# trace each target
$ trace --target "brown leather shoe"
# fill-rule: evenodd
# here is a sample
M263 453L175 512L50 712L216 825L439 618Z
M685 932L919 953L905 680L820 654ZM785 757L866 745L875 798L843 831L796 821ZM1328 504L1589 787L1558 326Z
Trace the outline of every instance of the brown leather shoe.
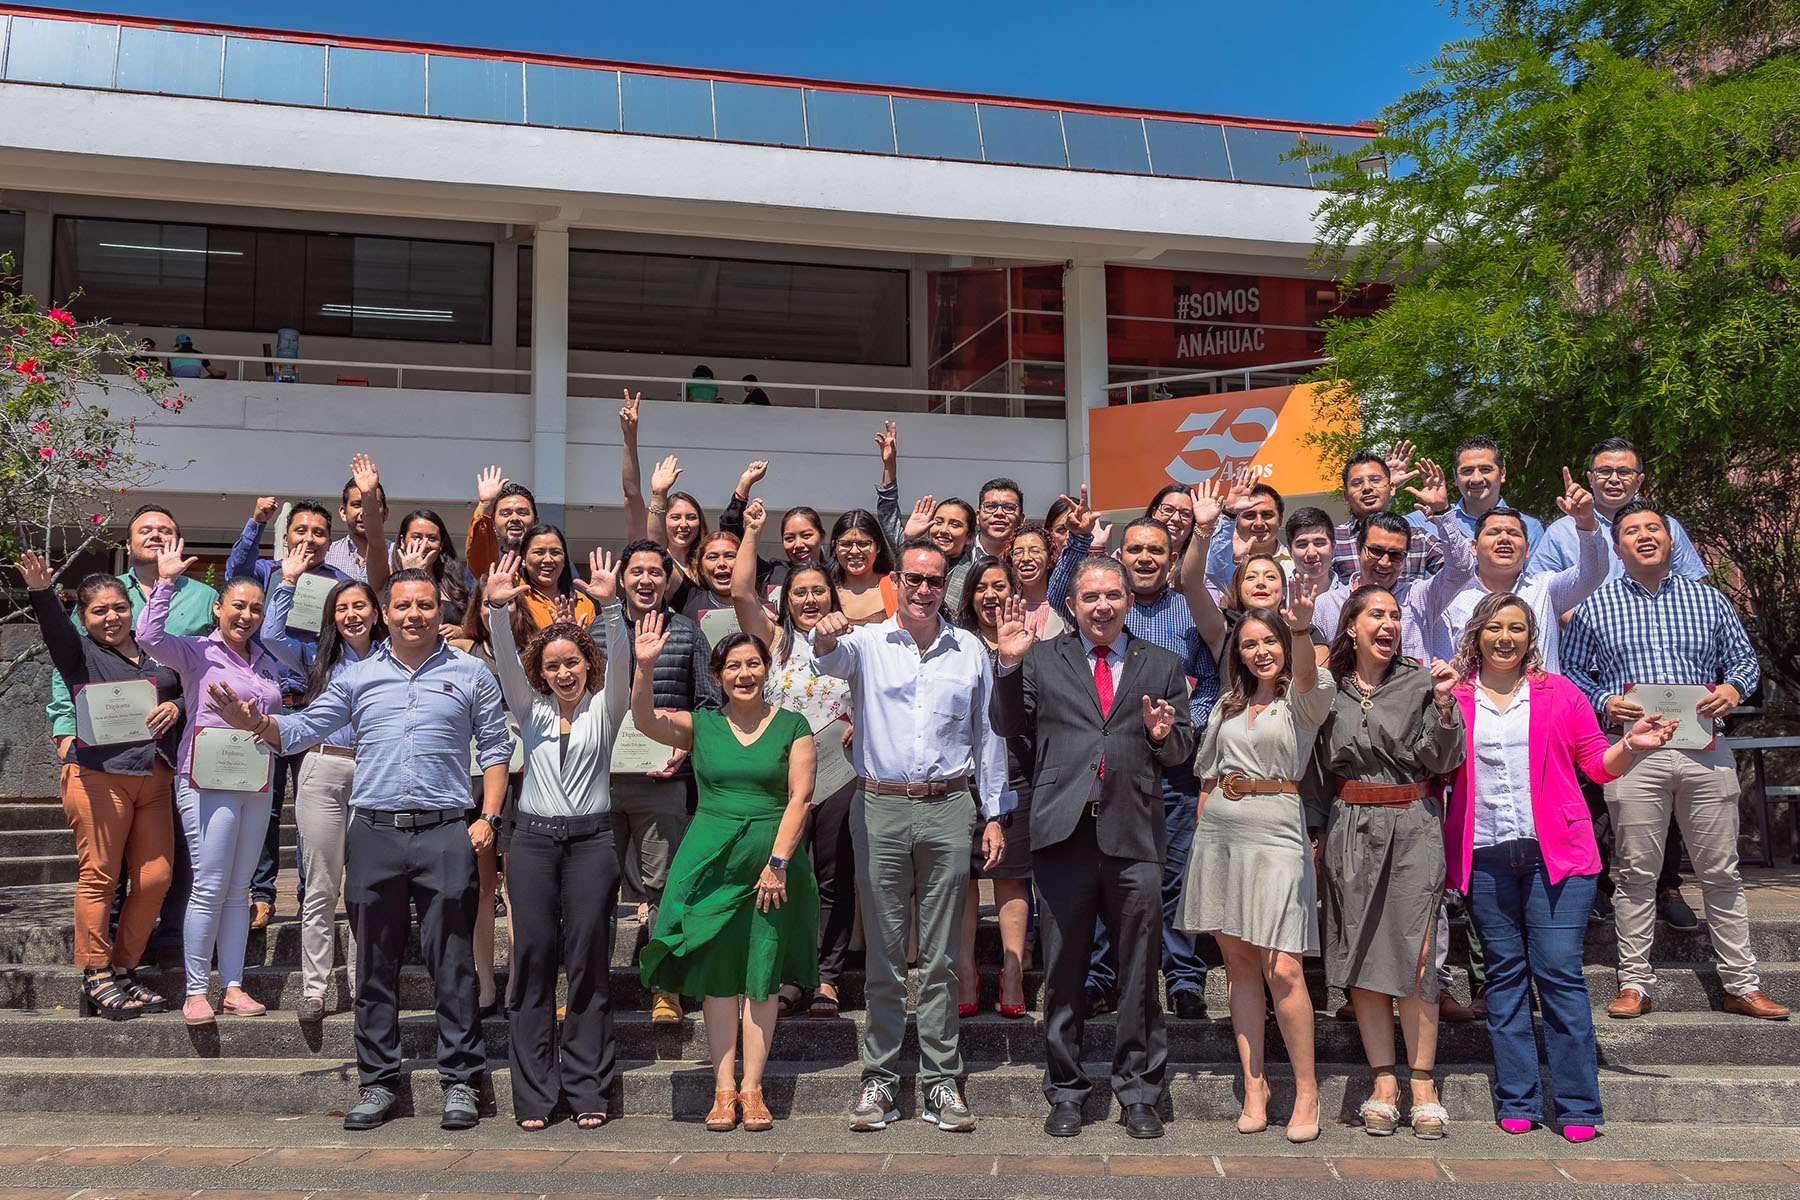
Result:
M734 1130L738 1122L738 1110L739 1096L735 1089L716 1089L714 1102L704 1121L706 1128L711 1131L726 1132Z
M1475 1020L1476 1015L1470 1007L1463 1004L1453 995L1445 991L1439 998L1439 1019L1444 1022L1465 1023Z
M1484 1021L1488 1018L1488 1006L1484 990L1476 992L1472 999L1469 1009L1473 1020Z
M1646 993L1630 988L1620 991L1616 999L1608 1006L1607 1013L1610 1018L1625 1019L1641 1016L1651 1012L1653 1008L1651 997Z
M271 921L274 909L272 903L265 901L253 901L250 906L251 912L250 930L260 930L266 928Z
M1725 1012L1767 1020L1788 1020L1790 1009L1775 1002L1759 989L1741 997L1729 994L1725 996L1723 1007Z
M767 1131L773 1129L773 1117L764 1100L762 1088L746 1088L737 1095L742 1108L742 1122L744 1130L754 1132Z

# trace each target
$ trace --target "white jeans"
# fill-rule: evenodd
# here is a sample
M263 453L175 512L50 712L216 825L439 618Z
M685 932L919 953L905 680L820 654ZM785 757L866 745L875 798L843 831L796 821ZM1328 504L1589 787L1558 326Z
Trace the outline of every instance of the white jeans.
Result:
M271 811L271 794L207 790L194 787L189 774L177 775L176 800L190 852L193 880L183 927L187 995L207 995L211 963L216 953L222 988L241 987L250 919L248 890L258 862Z
M301 943L303 996L329 998L334 951L334 928L344 871L346 830L355 765L353 759L313 751L306 754L296 776L295 805L302 873L306 886L301 915ZM347 926L346 964L350 996L354 997L356 948L353 930Z

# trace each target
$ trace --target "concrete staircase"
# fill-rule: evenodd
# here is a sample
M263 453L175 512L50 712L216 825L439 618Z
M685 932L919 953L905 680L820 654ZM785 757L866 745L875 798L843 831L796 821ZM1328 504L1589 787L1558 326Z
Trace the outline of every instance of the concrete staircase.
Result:
M290 900L268 929L250 935L246 989L271 1008L264 1018L221 1018L215 1027L190 1030L175 1011L118 1023L76 1016L80 974L71 964L70 887L36 882L0 889L0 1102L7 1110L143 1114L263 1113L288 1115L331 1112L353 1103L356 1081L351 1021L341 965L335 974L336 1012L319 1025L300 1026L290 1012L300 997L299 935ZM1588 976L1598 1027L1603 1095L1610 1120L1784 1123L1800 1105L1800 1022L1768 1024L1718 1012L1721 993L1705 933L1657 933L1658 1012L1630 1022L1609 1021L1602 1010L1613 994L1611 925L1588 931ZM711 1104L712 1082L698 1013L670 1027L651 1026L634 962L644 932L627 916L615 926L612 978L625 1113L697 1117ZM1041 971L1027 973L1028 1017L1010 1021L994 1013L998 938L990 917L980 931L983 1013L961 1025L970 1100L978 1115L1034 1118L1043 1113ZM859 1077L863 974L853 970L843 988L844 1015L829 1022L798 1017L780 1025L766 1082L768 1098L777 1115L832 1115L846 1110ZM1206 987L1210 1021L1169 1020L1171 1112L1187 1120L1227 1120L1241 1107L1222 970L1213 971ZM1315 970L1308 973L1319 1014L1316 1041L1326 1115L1350 1118L1369 1091L1355 1024L1331 1019L1337 1002ZM1444 1025L1440 1041L1440 1084L1454 1120L1489 1120L1489 1045L1481 1025ZM429 1059L435 1043L431 985L420 963L415 932L402 976L403 1035L416 1107L432 1113L442 1101ZM1753 910L1753 940L1768 990L1780 1000L1800 996L1800 912ZM56 856L23 852L50 845L61 814L56 805L0 804L6 863ZM1105 1015L1087 1024L1087 1055L1098 1090L1089 1116L1103 1116L1114 1019ZM485 1022L495 1111L510 1117L505 1020ZM1293 1096L1279 1036L1271 1021L1267 1038L1279 1116ZM901 1107L917 1111L916 1083L908 1076ZM508 946L502 921L498 957L503 977ZM170 972L164 990L179 996L180 975ZM910 1031L905 1062L917 1063Z
M75 842L60 803L33 801L0 801L0 888L75 881L77 873ZM281 866L291 870L296 860L297 834L290 805L285 811L281 835Z

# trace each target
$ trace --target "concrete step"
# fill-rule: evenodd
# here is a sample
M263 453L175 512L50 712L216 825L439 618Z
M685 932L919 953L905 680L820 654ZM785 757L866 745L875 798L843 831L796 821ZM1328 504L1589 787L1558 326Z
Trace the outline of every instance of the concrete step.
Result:
M183 1116L199 1118L214 1114L308 1115L341 1112L356 1101L357 1079L354 1063L305 1058L213 1062L152 1058L106 1061L0 1058L0 1104L10 1111ZM1602 1100L1612 1122L1710 1122L1729 1112L1733 1124L1780 1125L1800 1104L1800 1080L1790 1068L1746 1067L1724 1074L1704 1067L1622 1071L1601 1067ZM611 1112L629 1118L698 1121L712 1101L712 1073L705 1061L624 1061ZM860 1079L860 1064L779 1060L768 1063L764 1094L778 1118L847 1114ZM1040 1118L1045 1111L1041 1066L970 1061L966 1094L978 1118ZM1177 1121L1230 1122L1241 1109L1241 1088L1231 1067L1207 1065L1170 1071L1165 1115ZM1368 1070L1358 1063L1320 1064L1319 1077L1326 1138L1352 1146L1366 1144L1354 1125L1357 1105L1370 1094ZM1489 1071L1480 1065L1439 1065L1439 1087L1454 1123L1492 1120ZM435 1114L442 1105L442 1088L430 1061L408 1061L399 1114ZM511 1119L510 1071L498 1057L484 1085L485 1116ZM1091 1058L1086 1069L1096 1088L1086 1110L1090 1119L1107 1120L1111 1106L1107 1065ZM1293 1084L1285 1066L1270 1069L1273 1116L1282 1122L1292 1108ZM910 1060L904 1064L898 1105L909 1120L920 1111L921 1100Z
M352 1016L342 1011L313 1026L302 1026L282 1012L255 1018L221 1018L215 1026L188 1028L177 1011L121 1022L79 1018L72 1009L0 1011L0 1057L181 1057L246 1059L302 1056L353 1057ZM1600 1062L1648 1069L1668 1065L1714 1065L1723 1075L1739 1064L1800 1066L1800 1022L1767 1023L1708 1010L1656 1013L1629 1021L1597 1022ZM960 1023L962 1053L971 1061L1044 1063L1044 1026L1033 1016L1012 1020L985 1013ZM793 1020L782 1023L771 1052L777 1058L846 1063L857 1061L864 1014L852 1012L833 1020ZM620 1056L640 1059L705 1058L706 1047L699 1015L690 1013L679 1025L653 1026L646 1012L621 1010L614 1019ZM1235 1062L1236 1051L1229 1019L1170 1020L1165 1025L1172 1064ZM1440 1026L1438 1057L1451 1063L1492 1061L1486 1026L1470 1023ZM1363 1056L1356 1024L1323 1019L1316 1022L1315 1047L1320 1061L1355 1062ZM402 1013L402 1044L408 1057L436 1053L435 1016L417 1010ZM1086 1049L1094 1057L1110 1057L1117 1019L1109 1014L1086 1023ZM489 1055L503 1058L508 1041L505 1019L483 1022ZM1272 1061L1286 1060L1281 1040L1270 1022L1267 1052ZM915 1032L909 1020L906 1045L915 1045Z
M14 801L0 801L0 830L27 829L68 829L67 818L60 802Z
M59 854L0 856L0 887L10 888L27 887L33 885L73 883L78 877L78 863L71 844L68 854ZM291 840L284 843L280 851L280 867L284 870L294 870L297 860L297 849ZM5 961L4 951L0 951L0 961ZM72 835L65 833L63 837L72 839Z
M58 829L12 829L0 828L0 857L67 857L71 863L75 861L76 849L73 831L65 827ZM298 832L296 827L289 825L280 828L280 845L286 848L298 846Z

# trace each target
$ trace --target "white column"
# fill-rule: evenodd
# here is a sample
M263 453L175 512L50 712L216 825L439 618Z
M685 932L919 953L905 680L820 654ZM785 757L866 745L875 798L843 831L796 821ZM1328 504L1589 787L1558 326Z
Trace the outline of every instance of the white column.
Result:
M1087 411L1107 405L1108 357L1104 263L1071 261L1066 265L1064 279L1065 409L1069 495L1089 480L1089 455L1087 431Z
M533 461L532 484L541 520L563 525L566 494L568 379L568 327L569 234L566 228L540 227L536 230L532 260L532 361Z

